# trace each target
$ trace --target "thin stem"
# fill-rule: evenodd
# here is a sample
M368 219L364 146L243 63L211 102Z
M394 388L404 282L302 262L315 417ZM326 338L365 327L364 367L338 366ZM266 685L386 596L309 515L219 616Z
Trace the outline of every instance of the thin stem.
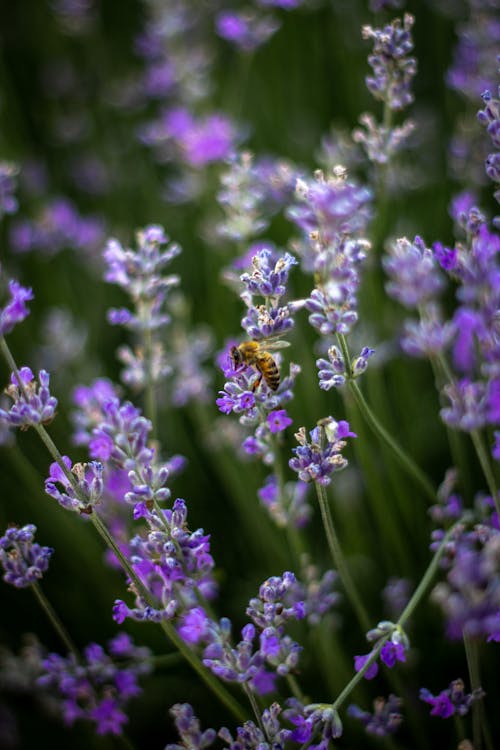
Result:
M328 545L333 561L348 597L355 611L361 626L366 631L370 629L371 622L353 581L348 568L345 562L344 556L336 533L327 498L325 487L316 481L315 486Z
M434 576L439 566L440 559L447 545L450 538L458 527L463 524L463 518L450 528L443 538L419 584L398 620L395 624L393 629L380 638L370 655L361 669L351 679L331 706L333 710L338 710L362 678L369 668L376 660L383 646L391 636L395 630L402 628L422 599Z
M470 434L477 455L487 482L489 490L493 500L498 517L500 518L500 503L494 475L487 452L484 447L483 441L479 430L473 430Z
M153 347L152 332L147 326L144 335L144 359L146 380L145 393L145 412L152 425L152 429L151 436L154 441L157 437L157 409L155 388L155 384L153 378Z
M246 695L250 704L258 725L261 731L265 737L268 737L264 727L258 705L255 697L247 683L243 683L243 688Z
M295 698L301 702L304 706L308 702L301 689L294 675L289 672L286 676L286 679L291 691Z
M352 377L352 373L350 370L350 356L345 336L341 334L336 334L341 348L344 359L345 365L351 377L348 378L348 384L352 394L362 415L367 423L378 437L390 448L402 466L417 482L424 491L427 496L434 502L436 496L436 492L431 482L424 473L407 453L401 449L370 408L356 382Z
M42 590L38 582L35 582L30 586L41 607L44 611L58 635L60 639L65 646L69 653L73 654L78 661L79 659L79 653L68 633L54 609Z

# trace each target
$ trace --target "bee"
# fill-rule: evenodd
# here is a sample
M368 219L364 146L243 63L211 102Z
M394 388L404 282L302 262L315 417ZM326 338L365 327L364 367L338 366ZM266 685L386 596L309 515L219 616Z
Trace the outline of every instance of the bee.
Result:
M257 390L263 378L271 391L276 391L280 383L280 375L278 366L270 351L277 350L289 346L289 342L278 340L267 340L262 342L253 340L243 342L237 346L233 346L230 351L230 356L236 368L242 364L253 367L259 372L259 376L252 386L253 391Z

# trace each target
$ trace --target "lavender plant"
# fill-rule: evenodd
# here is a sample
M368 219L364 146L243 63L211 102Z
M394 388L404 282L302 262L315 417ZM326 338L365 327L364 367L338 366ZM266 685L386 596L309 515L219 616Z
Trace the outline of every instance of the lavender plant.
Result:
M295 0L257 0L243 4L144 0L115 7L66 0L38 10L46 44L45 55L30 37L39 72L25 97L15 50L7 35L0 87L6 103L0 135L0 218L4 247L0 277L0 346L4 392L0 400L0 457L2 472L0 559L4 618L0 654L0 745L11 748L66 741L76 748L98 747L104 734L127 747L275 749L391 746L417 750L437 746L494 750L500 730L495 707L500 635L500 561L498 308L498 221L490 197L498 198L498 101L493 92L491 43L497 32L489 3L470 2L470 19L455 26L459 41L452 68L425 74L431 42L421 30L438 11L427 6L395 19L389 16L402 2L371 2L368 8ZM440 182L404 185L404 159L412 159L412 138L425 138L418 100L446 114L445 85L464 92L476 111L464 116L471 137L461 147L473 169L462 173L449 163L461 185ZM12 34L27 34L12 7ZM363 78L375 110L365 113ZM321 66L334 65L335 92ZM32 100L47 116L33 119ZM313 163L322 141L321 171ZM433 101L425 89L441 86ZM487 142L484 158L473 145ZM415 104L411 121L401 114Z

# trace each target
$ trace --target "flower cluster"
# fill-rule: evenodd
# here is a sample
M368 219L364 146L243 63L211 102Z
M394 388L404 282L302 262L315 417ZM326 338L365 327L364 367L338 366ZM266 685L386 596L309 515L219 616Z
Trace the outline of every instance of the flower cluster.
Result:
M300 479L305 482L316 482L325 486L330 484L332 474L346 468L348 461L341 453L346 445L345 437L357 437L350 429L349 424L345 421L336 422L331 416L320 421L316 427L309 432L310 439L308 441L305 427L300 428L296 435L299 446L293 449L295 455L289 462L289 466L298 473Z
M9 288L10 298L4 307L0 308L0 335L3 336L8 333L10 333L17 323L21 322L29 315L29 311L26 305L27 302L33 299L33 294L31 288L25 288L14 280L9 281Z
M279 23L276 18L270 16L260 15L254 12L250 12L226 10L219 13L216 19L216 29L219 36L227 41L232 43L245 52L251 52L264 44L279 28Z
M55 653L49 653L42 663L42 674L38 679L38 686L58 696L60 700L59 707L65 722L71 726L77 719L86 719L94 722L97 734L122 734L123 726L128 720L123 710L128 701L142 692L137 680L139 676L146 674L150 671L149 648L135 646L129 635L120 633L108 643L108 654L100 645L93 643L86 647L81 664L72 654L65 657Z
M301 257L302 270L314 275L315 287L303 303L309 312L309 323L324 336L349 333L358 319L357 309L360 280L360 267L365 259L370 246L367 241L356 236L365 229L370 216L369 211L370 191L347 179L345 169L337 166L332 177L327 180L321 172L316 173L314 180L298 180L296 191L298 203L289 208L288 215L304 233L304 239L296 248Z
M292 698L287 701L287 707L283 714L294 726L290 739L301 744L308 743L313 740L318 741L312 746L321 750L327 750L332 740L342 737L343 727L338 712L327 704L317 704L303 705L299 700Z
M364 39L372 39L374 43L373 53L369 56L368 61L372 68L374 75L366 77L366 84L369 90L375 98L383 101L386 106L393 110L399 110L404 108L414 100L409 86L417 71L416 58L409 56L413 48L411 30L415 19L409 14L405 14L403 24L399 18L382 29L375 29L370 26L363 26L362 33Z
M280 577L273 577L265 581L259 589L259 596L250 600L246 614L253 620L242 629L242 639L234 648L231 644L231 624L227 618L207 626L205 637L209 642L204 652L204 663L223 680L248 683L258 693L263 694L274 691L276 676L283 676L295 671L302 648L283 630L288 621L304 619L305 613L304 602L294 600L288 607L285 602L296 585L296 579L294 574L287 572ZM256 636L258 636L258 648L254 649Z
M463 531L454 539L446 565L446 580L437 584L433 591L432 598L440 606L447 621L447 634L452 639L460 639L464 634L474 638L500 639L500 592L498 584L500 569L500 533L497 529L485 524L479 524L469 531Z
M448 718L453 715L463 716L467 714L473 702L481 699L485 693L481 688L476 688L470 693L466 695L464 682L460 679L456 679L451 682L448 688L442 691L436 697L427 689L423 687L420 691L420 699L432 706L431 715L443 718Z
M102 219L96 216L82 216L70 200L63 198L58 198L47 203L33 219L21 218L15 220L10 229L10 242L14 250L19 253L38 252L47 256L52 256L66 249L71 249L85 254L86 258L91 257L96 258L104 239L104 225Z
M403 721L403 717L401 711L402 700L396 696L391 694L387 700L381 697L376 698L373 703L374 709L373 713L363 710L355 704L351 704L348 708L347 712L349 716L358 720L365 726L367 733L380 737L385 737L394 733L399 727Z
M6 394L13 400L13 404L8 411L0 409L0 419L12 427L18 427L22 430L26 430L31 426L50 423L54 418L58 402L56 398L52 396L49 389L50 377L49 373L44 370L40 370L37 381L29 367L23 366L19 371L19 378L15 372L11 374L10 384L5 390Z
M97 461L93 461L86 463L78 463L73 465L69 457L63 455L62 460L66 470L57 462L52 463L50 467L49 476L45 481L45 492L56 500L64 508L85 515L91 514L95 506L100 502L103 491L103 464Z
M0 539L0 563L4 571L3 580L8 583L18 588L24 588L31 585L41 578L48 568L50 558L54 551L51 547L43 547L34 541L34 536L37 528L31 523L23 527L9 527Z
M172 509L163 511L161 516L151 513L147 516L151 529L145 538L137 534L130 542L130 557L133 569L144 587L157 604L154 608L146 601L141 593L136 591L136 607L130 608L121 600L116 600L113 611L113 617L120 625L127 617L140 621L150 620L156 622L172 619L176 614L180 614L196 605L198 593L207 599L214 598L216 586L213 576L214 561L210 553L209 536L204 534L202 528L190 533L187 524L187 507L183 500L177 498Z
M328 360L321 358L316 361L316 365L318 369L319 387L324 390L329 390L333 387L340 387L344 385L348 379L354 379L360 376L367 368L369 359L376 351L368 347L363 347L359 354L351 359L350 363L346 364L344 356L337 346L333 345L328 348Z
M478 119L486 129L493 146L496 150L488 155L485 165L486 175L496 184L495 198L500 204L500 100L500 96L496 98L491 95L490 91L486 91L482 95L484 103L484 109L478 112Z

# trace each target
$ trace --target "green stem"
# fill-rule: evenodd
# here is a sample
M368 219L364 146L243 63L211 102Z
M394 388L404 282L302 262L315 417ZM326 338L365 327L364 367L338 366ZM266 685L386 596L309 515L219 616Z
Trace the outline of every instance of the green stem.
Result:
M366 631L370 629L371 622L353 581L348 568L345 562L344 556L336 533L327 498L325 487L319 483L315 482L316 491L326 537L328 545L333 561L350 602L355 611L361 626Z
M146 328L144 335L144 359L146 380L145 395L145 412L152 425L151 437L155 442L157 438L157 409L155 389L155 384L153 378L153 348L152 333L150 329Z
M383 636L378 642L367 660L361 669L352 678L331 706L333 710L338 710L356 686L361 680L369 668L376 660L383 646L391 636L394 631L402 628L420 602L432 581L439 566L440 559L447 545L450 538L458 527L463 524L463 519L461 519L450 528L443 538L419 584L395 625L393 629Z
M493 500L497 514L500 520L500 502L494 474L486 451L479 430L473 430L470 434L477 455L487 482L489 490Z
M255 697L247 683L243 683L243 688L251 707L255 717L258 725L263 735L267 738L267 734L263 724L261 714Z
M78 662L80 657L77 649L61 621L47 598L43 592L38 582L35 582L30 586L41 607L44 611L58 635L60 639L65 646L69 653L73 653Z
M294 675L289 672L286 677L287 682L291 691L295 698L301 702L304 706L308 702L301 689Z
M380 422L371 409L365 399L356 381L352 379L348 379L348 385L360 412L371 429L387 446L393 453L407 473L413 477L430 500L435 501L436 496L436 492L431 482L409 455L404 451L400 447ZM344 336L338 335L347 367L350 360Z

